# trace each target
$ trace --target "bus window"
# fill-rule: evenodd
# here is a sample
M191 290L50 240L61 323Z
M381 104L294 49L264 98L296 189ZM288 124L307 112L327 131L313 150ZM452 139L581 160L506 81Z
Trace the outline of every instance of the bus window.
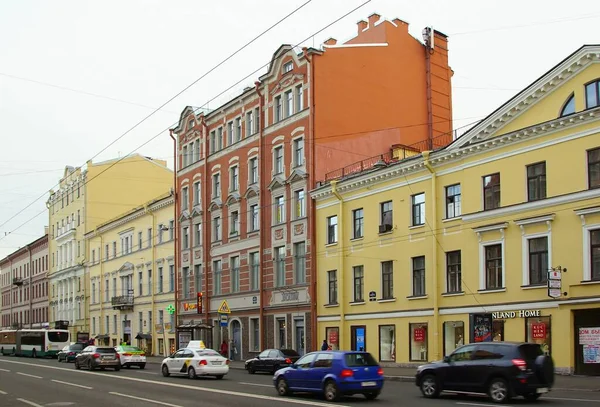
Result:
M70 333L66 332L48 331L48 340L51 342L68 342L69 338L69 334Z

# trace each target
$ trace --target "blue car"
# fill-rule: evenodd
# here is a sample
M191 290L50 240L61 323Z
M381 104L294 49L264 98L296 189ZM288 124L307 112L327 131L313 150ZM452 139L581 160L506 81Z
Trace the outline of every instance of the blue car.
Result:
M307 354L290 366L276 371L273 378L275 387L280 396L285 396L297 392L306 392L322 394L327 401L336 401L346 395L362 394L369 400L374 400L380 393L384 385L383 370L369 352L336 351L321 351Z

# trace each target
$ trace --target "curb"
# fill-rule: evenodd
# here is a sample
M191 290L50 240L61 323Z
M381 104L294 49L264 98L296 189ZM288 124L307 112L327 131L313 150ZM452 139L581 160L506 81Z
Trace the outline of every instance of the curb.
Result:
M415 381L415 377L413 376L392 376L384 375L384 379L387 381L404 382L409 382L414 383Z

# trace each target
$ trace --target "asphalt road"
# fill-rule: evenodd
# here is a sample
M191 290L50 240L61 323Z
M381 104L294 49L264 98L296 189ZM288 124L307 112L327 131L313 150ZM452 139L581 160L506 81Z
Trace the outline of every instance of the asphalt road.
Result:
M162 377L157 364L148 364L145 370L124 369L119 372L75 370L73 364L59 363L55 360L0 357L0 406L6 407L49 406L124 407L153 406L188 407L200 405L210 407L217 406L270 407L280 406L284 403L299 406L405 406L409 407L442 406L450 407L463 406L493 406L484 397L447 395L437 400L424 400L415 386L409 383L387 382L379 399L370 402L359 396L346 398L335 404L328 404L318 397L310 395L298 395L288 398L282 398L277 395L271 381L272 376L265 374L251 375L242 370L231 369L229 374L222 380L203 378L192 381L184 377ZM541 406L600 406L600 392L560 392L554 391L533 404ZM516 399L511 405L528 405L524 401Z

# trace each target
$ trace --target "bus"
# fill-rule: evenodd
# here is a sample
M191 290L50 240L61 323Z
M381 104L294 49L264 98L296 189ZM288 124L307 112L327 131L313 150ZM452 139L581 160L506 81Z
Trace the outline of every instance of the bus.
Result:
M0 331L0 354L3 356L8 355L38 357L56 357L58 352L66 346L70 344L68 330L52 329L20 329L18 330L4 330Z

